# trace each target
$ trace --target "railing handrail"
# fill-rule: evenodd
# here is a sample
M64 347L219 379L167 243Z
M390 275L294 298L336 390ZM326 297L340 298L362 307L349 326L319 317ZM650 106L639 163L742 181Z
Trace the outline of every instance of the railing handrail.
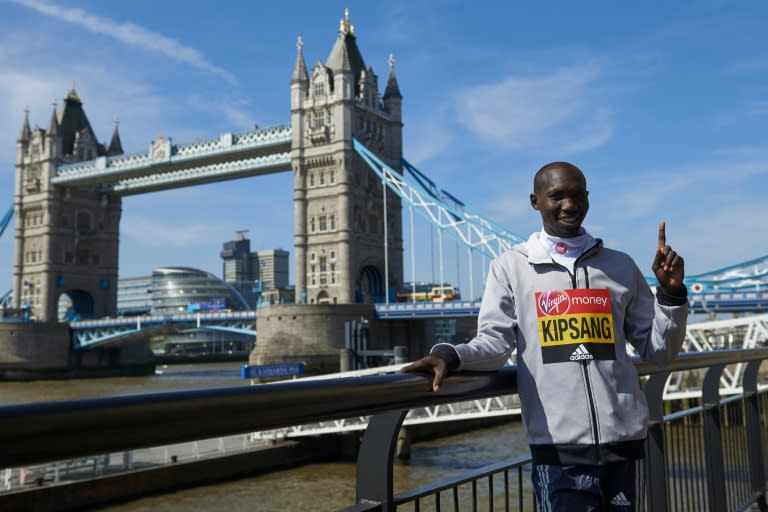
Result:
M393 373L373 376L304 381L300 379L266 385L180 391L0 406L0 467L13 467L101 453L113 452L330 420L516 393L516 366L507 366L497 372L463 372L448 376L440 393L430 393L427 375ZM768 359L768 349L747 349L682 354L664 370L640 362L636 363L641 375Z

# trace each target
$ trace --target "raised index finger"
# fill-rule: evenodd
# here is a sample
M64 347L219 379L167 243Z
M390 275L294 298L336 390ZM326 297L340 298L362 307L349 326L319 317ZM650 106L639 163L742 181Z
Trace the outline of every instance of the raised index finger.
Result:
M662 249L666 246L665 223L665 221L661 221L659 225L658 240L658 247Z

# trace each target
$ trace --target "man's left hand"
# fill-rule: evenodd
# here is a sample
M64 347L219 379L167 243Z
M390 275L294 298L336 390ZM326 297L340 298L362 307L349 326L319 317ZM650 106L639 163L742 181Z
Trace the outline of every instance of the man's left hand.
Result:
M654 261L652 267L654 274L665 293L675 296L681 296L685 294L685 288L683 283L684 275L684 262L683 257L679 255L666 243L665 222L661 221L659 225L658 244Z

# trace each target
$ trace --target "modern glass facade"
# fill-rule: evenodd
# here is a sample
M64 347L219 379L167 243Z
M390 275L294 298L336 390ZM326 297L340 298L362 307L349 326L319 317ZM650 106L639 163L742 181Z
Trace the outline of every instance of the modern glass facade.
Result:
M118 280L117 301L117 312L118 316L126 316L145 315L150 313L151 309L151 296L149 292L152 280L151 276L141 276L143 277L123 278Z
M240 310L249 309L248 303L236 289L213 274L197 269L185 267L168 267L153 270L149 292L151 299L151 314L171 314L204 311L214 311L226 309L233 310Z

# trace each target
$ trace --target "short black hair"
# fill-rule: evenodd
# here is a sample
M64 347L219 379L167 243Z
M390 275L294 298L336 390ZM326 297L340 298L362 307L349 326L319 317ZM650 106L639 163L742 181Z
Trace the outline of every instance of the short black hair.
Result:
M578 167L573 164L569 162L561 161L555 161L547 164L543 166L535 173L533 181L533 187L534 193L536 190L536 185L537 183L545 173L554 168L571 168L579 173L586 184L586 178L583 173Z

